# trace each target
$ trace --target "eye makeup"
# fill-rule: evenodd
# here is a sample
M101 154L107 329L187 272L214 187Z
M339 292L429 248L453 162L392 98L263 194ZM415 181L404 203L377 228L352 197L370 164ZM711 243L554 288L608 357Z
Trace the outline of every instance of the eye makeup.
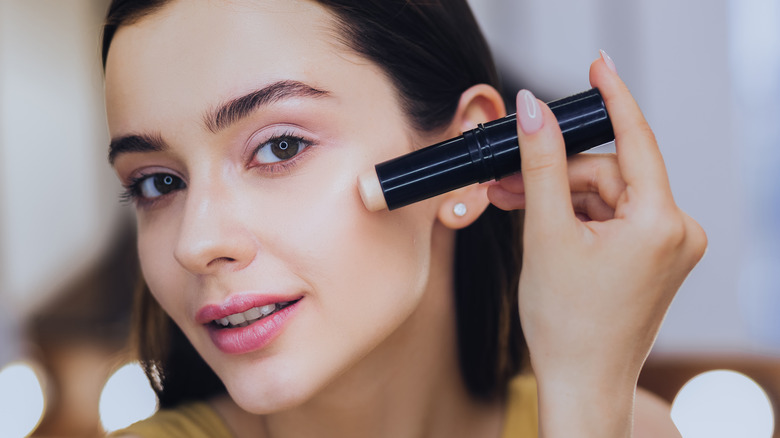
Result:
M246 146L245 164L248 169L252 169L266 177L272 177L283 176L300 163L319 143L319 136L296 124L285 123L269 125L251 135Z
M503 118L483 124L456 137L376 165L374 169L358 176L358 186L363 203L369 211L392 210L475 183L502 178L520 171L521 167L517 130L516 113ZM567 155L573 155L614 140L614 134L604 101L598 90L594 89L548 103L549 107L555 115L563 134Z
M294 159L310 147L314 145L314 142L294 133L288 132L277 135L273 135L259 144L254 151L252 158L253 166L272 166Z
M289 172L308 151L318 143L292 130L277 130L277 133L269 133L252 140L253 145L245 164L246 168L259 172L266 177L280 176ZM139 206L146 207L175 191L186 188L186 184L182 178L169 171L159 170L142 172L138 175L129 178L120 197L121 203L135 203Z

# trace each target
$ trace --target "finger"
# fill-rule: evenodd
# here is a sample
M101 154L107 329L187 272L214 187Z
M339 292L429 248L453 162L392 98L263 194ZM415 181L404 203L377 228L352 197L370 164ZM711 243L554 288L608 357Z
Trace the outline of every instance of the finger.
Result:
M572 200L572 208L576 216L580 213L591 220L604 221L614 218L615 214L614 206L610 206L598 193L590 191L585 192L574 192L571 194ZM510 210L525 209L525 195L522 193L516 193L505 189L499 185L490 185L487 190L487 195L490 202L497 207L503 210Z
M616 154L579 154L569 158L568 171L570 182L570 188L572 192L596 192L604 202L614 209L618 201L625 190L626 184L621 175Z
M569 157L567 167L570 192L583 192L587 191L598 193L605 202L613 208L615 207L619 198L625 189L626 185L621 176L616 156L615 154L580 154ZM525 189L521 174L515 174L504 178L492 184L513 193L524 193Z
M505 177L497 181L497 184L503 188L511 192L520 193L524 193L525 190L522 175L522 173L517 173L512 175Z
M572 194L572 203L575 213L585 213L595 220L607 220L612 218L618 201L623 193L626 186L620 174L615 154L581 154L568 158L568 169L569 189ZM521 174L516 174L492 184L488 189L488 199L497 207L504 210L525 209L525 189Z
M615 218L615 209L607 204L597 193L591 192L576 192L572 194L572 204L575 214L583 214L593 220L600 221L606 221Z
M534 97L532 93L524 89L517 94L517 108L518 132L526 207L525 219L527 228L547 224L557 228L567 222L574 223L568 177L564 141L555 117L547 106Z
M602 57L591 64L590 77L591 85L598 88L605 102L613 127L620 170L627 184L635 188L638 193L658 193L658 189L662 189L664 195L671 195L665 166L654 135L637 104L624 84L615 71L610 68L607 62L608 56L602 52Z
M506 189L499 185L492 185L488 187L487 192L488 200L498 208L507 211L521 209L525 209L525 193L517 193Z

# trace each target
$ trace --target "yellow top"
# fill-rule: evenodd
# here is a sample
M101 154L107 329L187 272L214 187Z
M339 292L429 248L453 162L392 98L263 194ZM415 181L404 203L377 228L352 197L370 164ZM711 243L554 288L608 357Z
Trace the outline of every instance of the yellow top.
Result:
M127 435L132 435L147 438L233 438L232 433L214 409L205 402L192 402L179 405L174 408L161 410L145 420L140 421L122 430L116 431L108 436L112 437L119 437Z
M531 375L524 374L513 379L510 384L510 388L507 403L507 410L505 414L505 423L501 438L538 438L538 410L537 387L535 378Z
M184 404L173 409L161 410L148 419L136 423L125 429L112 433L111 437L119 437L125 435L134 435L146 438L234 438L231 432L216 412L206 402L194 402ZM516 378L511 382L507 405L504 428L501 438L536 438L538 434L538 410L535 379L531 376L524 375Z

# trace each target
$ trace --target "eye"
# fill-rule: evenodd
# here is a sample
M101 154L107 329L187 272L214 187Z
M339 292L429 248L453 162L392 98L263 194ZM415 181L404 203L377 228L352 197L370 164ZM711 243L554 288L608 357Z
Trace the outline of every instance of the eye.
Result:
M168 174L154 174L142 180L139 189L141 196L151 199L165 195L173 191L183 187L183 181L178 177Z
M185 187L184 181L180 178L174 175L162 173L157 173L140 177L134 180L128 185L125 197L142 201L152 201L174 191L179 190Z
M269 139L260 145L255 152L255 157L260 164L270 164L290 160L299 154L311 145L311 142L300 137L286 134Z

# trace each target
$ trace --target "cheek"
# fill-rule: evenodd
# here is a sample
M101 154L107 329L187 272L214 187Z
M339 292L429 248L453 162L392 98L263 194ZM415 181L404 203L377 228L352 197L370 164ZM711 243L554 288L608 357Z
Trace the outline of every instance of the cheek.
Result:
M178 315L188 308L185 304L186 298L183 293L176 294L176 291L186 291L187 289L183 283L182 270L173 257L173 250L175 242L177 228L173 222L163 217L151 219L138 216L138 249L143 277L152 294L164 310L180 325L185 319L183 315Z
M363 324L362 317L373 319L375 326L378 319L389 322L408 314L419 300L427 283L430 260L430 247L433 216L425 203L392 212L369 213L364 207L357 191L355 170L367 167L341 160L338 164L327 166L327 175L319 179L319 184L310 186L295 204L304 205L304 211L287 214L286 235L290 237L276 248L288 248L290 252L279 256L290 262L290 270L299 273L317 293L317 299L325 309L325 316L352 312L354 325Z
M230 367L220 371L232 396L248 411L259 413L302 401L355 365L370 352L384 343L409 317L418 307L428 284L431 253L431 234L435 217L429 204L421 203L392 212L370 213L363 206L356 187L357 173L368 166L363 161L335 153L317 165L306 168L306 174L289 181L286 190L278 190L279 195L257 194L254 211L256 219L254 233L263 242L270 264L279 262L285 266L284 271L303 281L308 292L305 310L290 326L288 342L278 344L282 353L245 367ZM261 202L274 209L262 212Z
M315 282L332 287L339 285L343 288L343 299L348 301L339 304L361 303L366 307L390 308L399 303L416 301L427 281L430 253L430 225L423 218L424 211L420 208L390 213L369 213L363 206L357 194L353 190L346 196L342 193L335 192L319 200L322 207L315 210L326 214L318 214L317 227L310 227L311 235L307 236L309 242L319 238L323 246L317 256L320 260L312 262L314 266L323 266L316 274L320 277Z
M266 205L273 205L273 212L266 215L268 228L259 225L254 234L263 235L262 229L273 229L281 233L267 245L274 258L283 261L288 270L303 280L312 292L307 305L316 309L316 318L307 323L307 331L317 340L306 346L306 350L316 349L318 360L332 359L333 366L342 367L378 345L403 323L418 306L428 285L431 253L431 235L436 214L432 205L424 202L390 212L370 213L363 205L356 186L357 174L382 159L371 156L355 156L356 147L345 147L319 156L315 165L307 166L304 174L291 181L285 196L279 195L273 199L265 198Z

